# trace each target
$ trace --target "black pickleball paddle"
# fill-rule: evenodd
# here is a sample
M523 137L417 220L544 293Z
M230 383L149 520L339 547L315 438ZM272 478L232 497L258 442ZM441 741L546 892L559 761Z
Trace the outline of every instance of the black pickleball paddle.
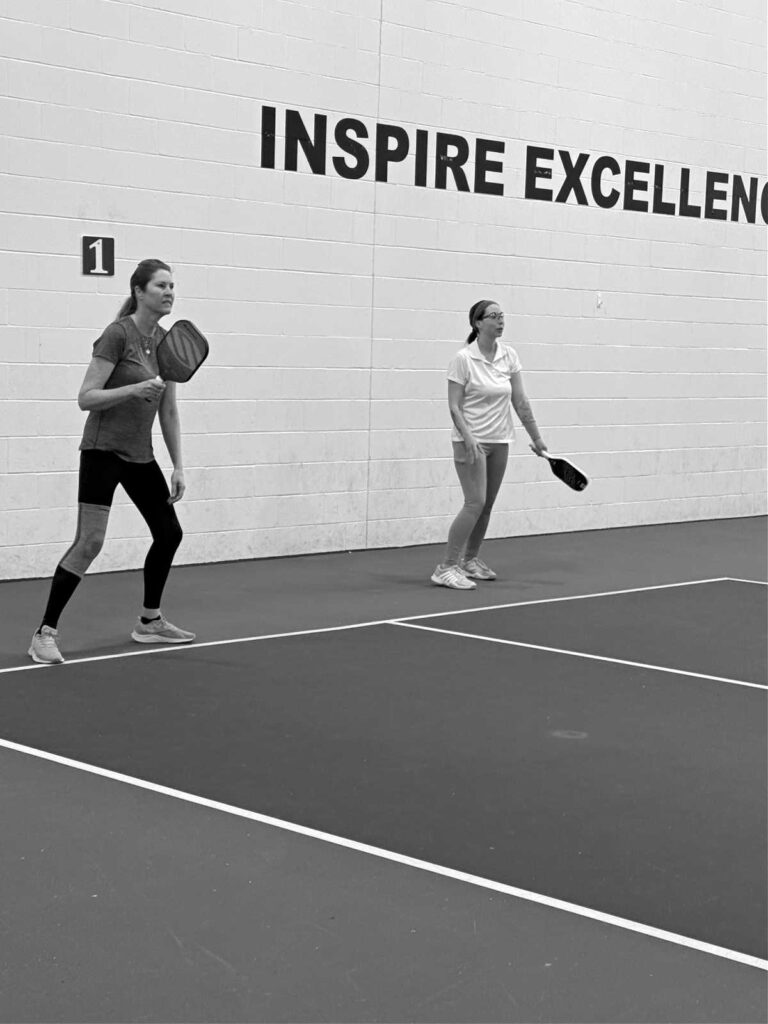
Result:
M178 320L168 331L158 346L156 352L160 378L165 381L184 383L190 380L208 356L209 352L209 345L205 337L194 324L187 320Z
M546 451L540 453L533 451L547 460L553 474L573 490L582 491L587 487L589 481L586 475L576 466L566 458Z

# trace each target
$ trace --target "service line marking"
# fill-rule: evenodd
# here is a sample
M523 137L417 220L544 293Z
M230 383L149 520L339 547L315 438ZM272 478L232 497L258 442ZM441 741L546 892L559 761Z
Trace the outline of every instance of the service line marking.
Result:
M768 685L726 677L722 677L657 665L638 662L548 646L523 642L440 628L402 620L395 620L390 624L402 627L504 645L529 649L616 664L660 672L685 676L764 690L768 690Z

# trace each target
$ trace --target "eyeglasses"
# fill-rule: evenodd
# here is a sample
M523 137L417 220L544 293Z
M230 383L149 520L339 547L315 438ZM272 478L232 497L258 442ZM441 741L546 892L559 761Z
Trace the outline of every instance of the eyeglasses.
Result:
M488 318L493 320L500 319L504 319L505 313L500 311L501 312L492 312L485 315L481 318L484 319Z

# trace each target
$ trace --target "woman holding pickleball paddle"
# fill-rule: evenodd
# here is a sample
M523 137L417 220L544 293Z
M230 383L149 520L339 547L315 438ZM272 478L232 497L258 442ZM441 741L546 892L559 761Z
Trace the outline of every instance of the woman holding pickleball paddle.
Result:
M58 621L62 611L102 547L115 490L120 483L148 525L153 540L144 564L144 603L130 637L140 643L189 643L196 635L173 625L161 614L161 596L183 533L173 506L184 494L185 487L175 383L189 379L208 354L207 342L189 321L181 321L167 332L159 326L160 319L171 312L174 299L174 284L170 267L160 260L140 261L130 280L130 296L93 346L93 354L78 396L79 407L88 413L80 448L77 536L55 570L42 623L32 639L28 654L38 663L53 664L65 661L58 648ZM152 427L157 414L173 467L170 490L152 451Z
M510 442L514 442L513 407L531 439L531 447L537 455L545 455L547 448L542 438L524 388L520 361L514 349L501 343L504 326L504 313L494 300L477 301L469 311L470 332L465 345L450 362L447 373L449 410L453 421L452 435L454 463L464 495L464 505L451 525L444 557L431 576L432 584L468 591L476 587L476 580L494 580L497 574L478 557L494 504L506 470Z

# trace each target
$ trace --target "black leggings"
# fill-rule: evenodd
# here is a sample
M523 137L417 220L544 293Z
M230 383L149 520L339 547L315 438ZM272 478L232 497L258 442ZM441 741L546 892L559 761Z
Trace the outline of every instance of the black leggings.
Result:
M61 560L55 574L43 623L55 628L60 614L80 580L103 547L113 497L118 484L122 486L148 525L153 541L144 562L144 608L159 608L174 555L183 536L174 508L168 501L170 493L161 469L155 461L148 463L127 462L111 451L87 450L81 453L78 493L78 522L75 540Z

